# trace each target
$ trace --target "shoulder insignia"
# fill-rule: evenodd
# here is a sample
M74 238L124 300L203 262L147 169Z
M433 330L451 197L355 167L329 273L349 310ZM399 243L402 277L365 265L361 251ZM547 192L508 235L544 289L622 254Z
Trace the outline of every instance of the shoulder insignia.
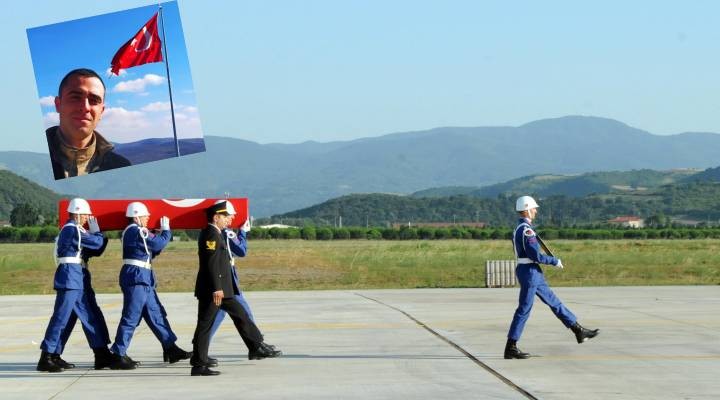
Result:
M209 250L213 250L213 252L216 248L216 241L206 241L206 249Z
M535 232L530 228L528 228L523 231L524 235L530 237L536 236Z

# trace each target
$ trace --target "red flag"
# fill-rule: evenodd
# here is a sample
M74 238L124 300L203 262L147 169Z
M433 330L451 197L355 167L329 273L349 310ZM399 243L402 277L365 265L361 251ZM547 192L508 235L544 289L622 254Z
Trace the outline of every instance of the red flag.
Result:
M94 215L98 220L102 230L122 230L129 224L125 215L127 206L130 202L137 201L142 202L148 209L151 215L147 226L153 228L159 226L159 220L161 216L168 216L171 221L171 228L176 229L203 229L207 224L205 209L213 205L217 199L125 199L121 200L115 199L86 199L89 204ZM237 214L232 224L234 228L240 227L249 217L249 198L230 198L226 199L232 203ZM68 217L67 208L69 203L69 199L61 199L58 203L58 226L62 228Z
M137 33L116 52L111 62L111 73L118 75L120 69L124 69L149 63L159 62L163 61L161 47L161 43L158 32L157 21L158 14L156 13Z

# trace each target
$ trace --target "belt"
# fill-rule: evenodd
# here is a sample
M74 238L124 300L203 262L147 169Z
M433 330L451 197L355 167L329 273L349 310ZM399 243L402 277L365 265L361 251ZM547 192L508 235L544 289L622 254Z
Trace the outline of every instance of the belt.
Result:
M83 261L81 257L58 257L57 259L57 263L60 264L82 264Z
M149 262L133 259L123 259L123 264L126 265L131 265L143 268L150 269L151 269L151 265Z
M536 263L536 262L529 258L517 258L517 263L520 264L532 264Z

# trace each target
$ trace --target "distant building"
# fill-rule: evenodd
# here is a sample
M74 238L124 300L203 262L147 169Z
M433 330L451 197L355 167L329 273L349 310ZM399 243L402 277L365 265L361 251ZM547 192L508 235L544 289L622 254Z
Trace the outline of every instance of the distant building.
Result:
M11 227L10 221L2 220L0 220L0 227Z
M295 226L293 226L281 224L271 224L267 225L262 225L258 227L261 228L266 229L277 228L281 229L294 228L298 228Z
M484 228L488 224L484 222L455 222L457 223L449 222L409 222L407 223L393 223L392 226L394 228L409 227L414 227L416 228L421 227L444 228L457 227L461 227Z
M625 227L636 228L640 228L644 227L644 221L642 218L635 216L619 216L615 218L607 221L608 223Z

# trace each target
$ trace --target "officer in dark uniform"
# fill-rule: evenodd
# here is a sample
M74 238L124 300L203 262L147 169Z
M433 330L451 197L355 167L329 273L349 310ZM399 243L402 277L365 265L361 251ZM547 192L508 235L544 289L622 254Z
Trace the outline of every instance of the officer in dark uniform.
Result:
M560 259L542 253L536 232L532 228L531 223L537 213L538 204L531 196L522 196L516 200L516 210L521 216L513 234L513 246L517 261L516 274L521 287L519 297L519 305L514 314L510 328L504 354L504 359L527 359L530 355L521 351L516 345L521 335L532 308L535 296L539 297L552 311L561 322L574 333L579 344L599 334L599 329L590 330L583 327L578 323L576 317L560 300L552 291L546 281L542 270L538 264L546 264L562 269L563 265Z
M231 219L226 202L221 202L213 205L206 210L208 226L201 231L198 240L199 267L194 294L198 301L198 320L193 340L193 351L191 376L200 376L219 375L220 372L209 369L208 352L212 326L217 314L220 309L224 310L232 319L239 333L249 350L248 359L259 359L278 356L282 353L264 344L262 335L245 310L235 297L238 293L232 278L232 266L230 262L231 256L222 232L228 225Z

